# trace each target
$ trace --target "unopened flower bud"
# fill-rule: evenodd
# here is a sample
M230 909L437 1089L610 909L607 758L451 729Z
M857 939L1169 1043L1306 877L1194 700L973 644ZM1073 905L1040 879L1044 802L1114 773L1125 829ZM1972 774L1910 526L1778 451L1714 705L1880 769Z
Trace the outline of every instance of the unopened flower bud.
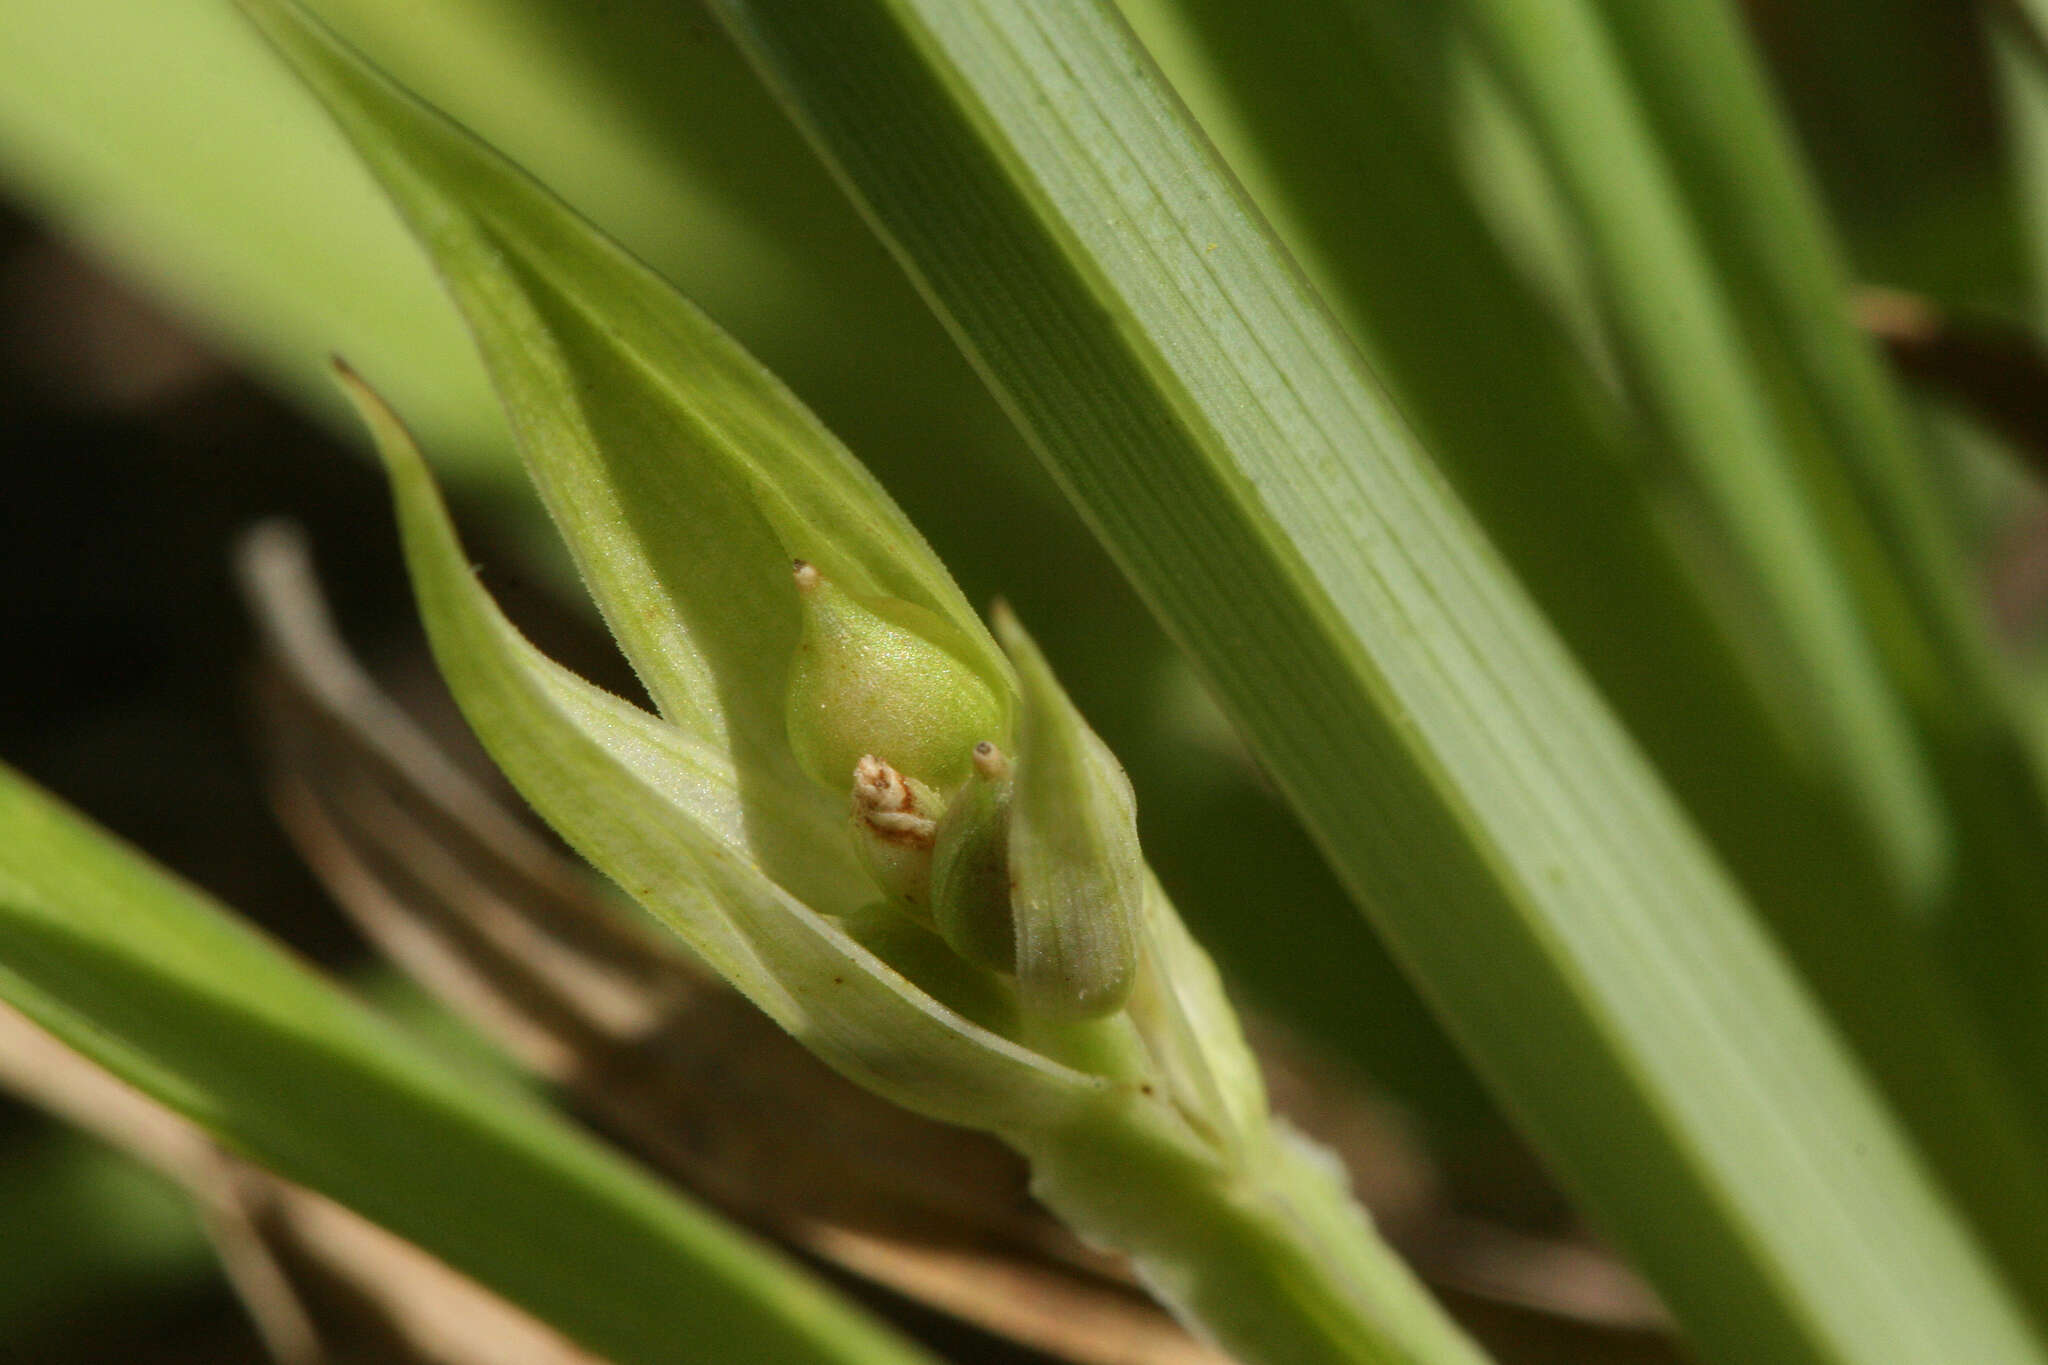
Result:
M1008 851L1011 780L1009 759L993 743L984 741L973 749L974 774L954 796L938 826L931 867L930 900L932 919L939 934L956 953L976 964L1005 973L1016 971L1017 947Z
M927 903L941 803L930 788L869 754L860 759L854 769L851 803L856 849L869 874L884 893L923 912Z
M893 598L862 598L828 581L815 567L799 559L793 571L802 606L801 639L792 666L787 699L787 731L798 763L814 780L842 792L858 761L873 755L907 777L943 793L967 777L972 746L1002 729L1004 710L993 687L944 643L955 631L933 612Z

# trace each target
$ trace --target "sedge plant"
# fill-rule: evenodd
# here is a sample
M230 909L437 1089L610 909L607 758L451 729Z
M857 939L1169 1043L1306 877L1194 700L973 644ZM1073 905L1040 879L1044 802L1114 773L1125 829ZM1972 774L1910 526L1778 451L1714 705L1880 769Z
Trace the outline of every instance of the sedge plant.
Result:
M997 1133L1030 1159L1035 1194L1088 1240L1130 1255L1144 1281L1202 1331L1250 1360L1479 1360L1347 1196L1333 1160L1270 1117L1252 1057L1214 971L1143 862L1129 779L1072 705L1023 627L999 607L993 638L898 508L796 400L696 311L482 147L404 98L304 21L257 12L423 228L509 394L621 386L596 402L513 409L536 478L615 636L662 711L657 719L580 682L535 654L480 593L409 436L360 378L342 373L389 466L415 585L444 676L502 769L558 831L801 1041L847 1075L923 1114ZM550 282L491 263L492 240Z
M1727 4L1570 0L1304 3L1272 17L1208 0L714 0L707 13L826 164L1235 723L1394 956L1561 1179L1652 1281L1702 1358L1846 1364L2041 1361L2048 1304L2048 1097L2041 743L2025 678L1990 633L1930 443L1849 318L1844 269ZM423 413L430 451L458 408L407 363L432 345L398 327L348 353L396 402L343 366L340 385L377 439L436 659L475 731L536 811L776 1022L845 1075L920 1113L995 1133L1029 1159L1036 1195L1086 1239L1121 1252L1190 1325L1248 1361L1473 1361L1482 1357L1373 1232L1324 1155L1273 1116L1221 979L1146 864L1134 788L1013 613L980 614L878 482L776 378L681 295L506 160L394 84L286 0L240 5L343 133L455 299L539 495L654 711L609 696L537 653L480 588L397 408ZM620 1359L665 1359L664 1275L705 1287L723 1358L899 1359L902 1345L758 1261L527 1109L470 1093L10 779L0 860L0 993L70 1043L290 1176L336 1193ZM497 1192L526 1185L580 1234L522 1259L491 1200L450 1197L464 1160ZM596 1237L622 1248L645 1282L592 1296L569 1243ZM309 1137L338 1095L379 1112L356 1146ZM431 1138L443 1155L407 1180L376 1156ZM2009 73L2023 96L2038 77L2017 40Z

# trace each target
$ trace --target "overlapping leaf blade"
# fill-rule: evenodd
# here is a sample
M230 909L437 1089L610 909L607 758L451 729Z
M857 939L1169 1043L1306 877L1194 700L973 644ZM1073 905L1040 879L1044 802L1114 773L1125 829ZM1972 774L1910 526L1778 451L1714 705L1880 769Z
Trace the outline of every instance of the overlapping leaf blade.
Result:
M1119 0L1194 105L1195 112L1374 363L1433 458L1723 859L1944 1178L2014 1267L2036 1266L2036 1230L2048 1216L2048 1147L2013 1070L2001 1067L1993 1032L1928 940L1937 902L1972 918L1980 901L2038 904L2022 884L1986 888L1995 850L1967 849L1938 869L1924 855L1942 840L1914 830L1932 811L1873 797L1868 754L1822 742L1801 712L1851 695L1784 688L1770 622L1741 610L1731 580L1756 577L1744 561L1709 549L1696 515L1672 516L1697 498L1674 487L1652 423L1620 413L1621 397L1563 351L1560 329L1489 228L1524 250L1534 235L1570 265L1520 263L1589 310L1596 285L1628 292L1638 308L1657 288L1616 278L1641 263L1597 258L1584 249L1528 134L1455 6L1422 9L1393 0L1314 0L1275 15L1213 0ZM1762 146L1752 184L1724 142L1771 142L1767 117L1760 135L1754 75L1730 64L1726 33L1639 64L1645 98L1669 99L1653 73L1686 64L1685 80L1728 91L1743 138L1724 132L1731 110L1695 110L1691 138L1713 144L1714 167L1681 153L1667 171L1629 121L1603 118L1567 150L1601 163L1605 187L1632 185L1612 169L1632 157L1714 216L1736 195L1793 214L1784 234L1789 257L1828 256L1780 147ZM1818 344L1827 374L1867 371L1832 262L1742 315L1761 313ZM1611 53L1597 44L1565 44L1535 71L1571 95ZM1991 985L2029 980L2024 956L1984 935ZM1631 9L1619 22L1655 28L1688 4ZM1973 800L2023 824L2025 794L2006 787L2010 801ZM2005 989L2009 1014L2027 1015L2031 990ZM1611 363L1618 349L1610 333L1586 344ZM1528 178L1532 189L1503 203L1499 184ZM1778 384L1765 398L1798 402L1800 385ZM1762 368L1782 378L1799 367L1767 359ZM1755 233L1742 246L1752 257L1772 244ZM1716 422L1705 436L1728 443L1733 427ZM1605 142L1634 143L1628 158L1607 152ZM1781 261L1748 264L1781 277ZM1680 357L1687 345L1658 335Z
M479 1086L441 1064L225 912L86 823L9 771L0 768L0 995L75 1048L206 1127L246 1155L385 1224L613 1359L654 1363L691 1351L731 1360L833 1359L852 1365L896 1365L920 1358L811 1282L525 1099Z
M1340 870L1537 1139L1642 1259L1702 1345L1729 1359L1949 1360L1958 1352L2033 1360L2040 1349L1905 1142L1718 868L1476 535L1350 351L1111 17L1091 4L721 1L719 8L955 325L1126 569L1207 672Z

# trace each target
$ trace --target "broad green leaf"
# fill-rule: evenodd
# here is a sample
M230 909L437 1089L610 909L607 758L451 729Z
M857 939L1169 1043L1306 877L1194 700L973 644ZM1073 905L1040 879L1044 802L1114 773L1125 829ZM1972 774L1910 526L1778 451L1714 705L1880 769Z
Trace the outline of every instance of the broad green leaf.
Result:
M0 996L74 1048L211 1131L253 1160L342 1202L413 1241L613 1360L667 1363L682 1355L765 1362L818 1359L875 1365L921 1358L790 1267L528 1101L465 1080L218 907L91 826L9 771L0 768Z
M1214 685L1341 873L1538 1143L1642 1262L1704 1350L1730 1360L1936 1361L2041 1358L1999 1279L1732 886L1427 463L1380 390L1112 17L1087 3L722 0L717 8L945 311L1084 511Z

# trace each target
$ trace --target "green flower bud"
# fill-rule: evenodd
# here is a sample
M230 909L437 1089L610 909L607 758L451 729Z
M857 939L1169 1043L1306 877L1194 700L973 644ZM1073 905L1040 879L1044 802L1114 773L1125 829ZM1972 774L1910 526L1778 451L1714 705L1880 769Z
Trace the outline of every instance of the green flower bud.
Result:
M1126 774L1063 692L1041 653L1007 609L999 606L994 619L996 633L1018 669L1023 703L1009 819L1008 862L1016 948L1015 968L1021 1002L1029 1014L1082 1019L1110 1013L1122 1007L1136 978L1138 931L1144 908L1146 872L1136 827L1134 798Z
M851 804L856 849L864 866L882 891L926 916L939 815L944 805L928 786L908 777L872 755L864 755L855 765Z
M1009 759L992 743L984 741L973 750L974 775L956 794L937 827L930 876L930 907L935 928L948 945L969 961L1008 974L1016 971L1017 948L1008 849L1012 784Z
M1005 711L990 683L941 642L955 632L935 613L894 598L861 598L829 582L815 567L799 559L793 571L802 606L802 630L787 692L787 729L798 763L815 781L844 792L860 759L872 755L907 777L943 793L966 778L974 744L1002 731Z

